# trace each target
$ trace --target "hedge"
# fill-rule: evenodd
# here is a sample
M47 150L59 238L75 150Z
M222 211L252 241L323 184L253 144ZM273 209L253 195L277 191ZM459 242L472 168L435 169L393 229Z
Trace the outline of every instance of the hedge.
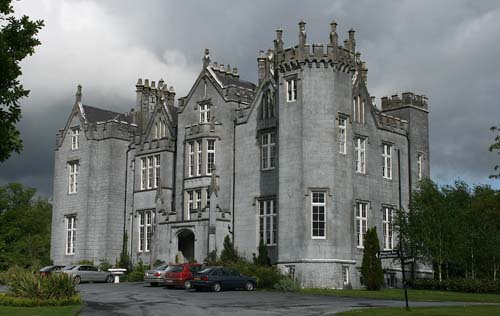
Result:
M449 279L441 281L432 279L416 279L410 282L410 287L414 289L438 290L443 291L465 292L468 293L500 293L500 280L470 279Z
M73 305L77 305L82 304L81 296L77 295L73 296L69 298L63 299L43 299L45 300L37 299L32 299L15 297L0 293L0 305L6 306L25 307L48 306L56 306Z

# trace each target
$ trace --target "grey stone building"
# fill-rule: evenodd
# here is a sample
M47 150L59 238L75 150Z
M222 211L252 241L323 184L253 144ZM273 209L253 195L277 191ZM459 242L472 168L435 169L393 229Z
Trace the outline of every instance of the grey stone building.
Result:
M229 235L241 253L251 260L261 239L268 247L270 260L305 286L342 288L361 286L359 272L363 251L364 232L370 227L377 226L381 247L389 251L397 245L391 226L394 209L408 206L410 192L422 177L429 177L428 108L426 97L409 92L382 98L379 109L367 88L367 68L356 48L355 33L352 29L341 46L333 21L328 44L307 44L304 21L299 22L298 45L286 48L282 40L282 30L277 30L273 48L260 52L257 59L258 84L241 80L237 69L210 61L208 48L203 57L200 72L188 94L176 100L174 90L165 83L139 79L136 85L137 99L135 109L124 114L82 105L82 94L79 86L73 110L66 125L57 135L54 175L54 202L51 255L55 263L62 264L86 260L115 262L125 246L133 262L173 261L194 259L201 263L210 251L221 251L224 237ZM388 286L397 286L400 273L399 266L384 262ZM417 266L417 273L432 273L426 266Z

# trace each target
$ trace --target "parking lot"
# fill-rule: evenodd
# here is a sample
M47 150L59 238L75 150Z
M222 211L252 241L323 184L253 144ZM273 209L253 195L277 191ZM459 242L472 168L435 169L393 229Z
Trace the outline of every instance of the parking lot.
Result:
M78 287L84 301L85 305L80 315L84 316L107 315L131 315L135 316L178 315L194 316L199 315L285 315L289 316L298 315L334 315L336 312L365 307L404 306L404 302L396 301L378 300L302 294L261 291L248 292L244 291L224 291L219 293L188 291L177 289L167 289L163 287L153 287L140 283L122 283L120 284L80 284ZM436 303L414 302L412 306L443 305L447 303Z

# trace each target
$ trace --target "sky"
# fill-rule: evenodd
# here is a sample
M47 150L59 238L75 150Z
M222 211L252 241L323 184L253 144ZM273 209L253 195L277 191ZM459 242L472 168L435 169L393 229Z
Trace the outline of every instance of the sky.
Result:
M37 189L40 195L51 198L56 131L64 127L72 109L77 84L83 84L83 104L124 112L135 106L135 84L139 77L157 81L161 78L174 87L178 98L186 95L201 70L204 49L209 48L212 61L237 67L242 79L257 82L257 53L272 47L276 28L282 28L285 47L297 45L298 40L298 22L302 19L306 22L307 42L312 43L328 43L330 24L334 20L338 23L339 43L347 37L347 31L352 28L356 31L356 46L368 68L368 90L379 100L383 96L409 91L429 97L430 158L431 178L441 184L450 184L459 179L471 184L488 184L500 189L500 180L488 179L500 157L487 151L495 136L488 128L500 125L500 107L497 102L497 92L500 87L500 1L425 0L413 1L348 1L219 0L215 1L56 0L23 0L14 4L16 14L44 20L46 25L38 36L41 42L34 55L22 62L22 84L32 92L21 102L23 117L18 125L24 144L24 150L0 165L0 183L17 182Z

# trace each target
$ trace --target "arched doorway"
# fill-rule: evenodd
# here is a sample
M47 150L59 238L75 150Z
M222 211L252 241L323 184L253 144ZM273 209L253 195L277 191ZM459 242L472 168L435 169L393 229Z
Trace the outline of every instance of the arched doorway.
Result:
M177 236L178 238L178 252L182 252L183 256L187 263L190 259L194 259L194 243L195 239L194 234L191 230L187 229L183 229L185 230L180 231Z

